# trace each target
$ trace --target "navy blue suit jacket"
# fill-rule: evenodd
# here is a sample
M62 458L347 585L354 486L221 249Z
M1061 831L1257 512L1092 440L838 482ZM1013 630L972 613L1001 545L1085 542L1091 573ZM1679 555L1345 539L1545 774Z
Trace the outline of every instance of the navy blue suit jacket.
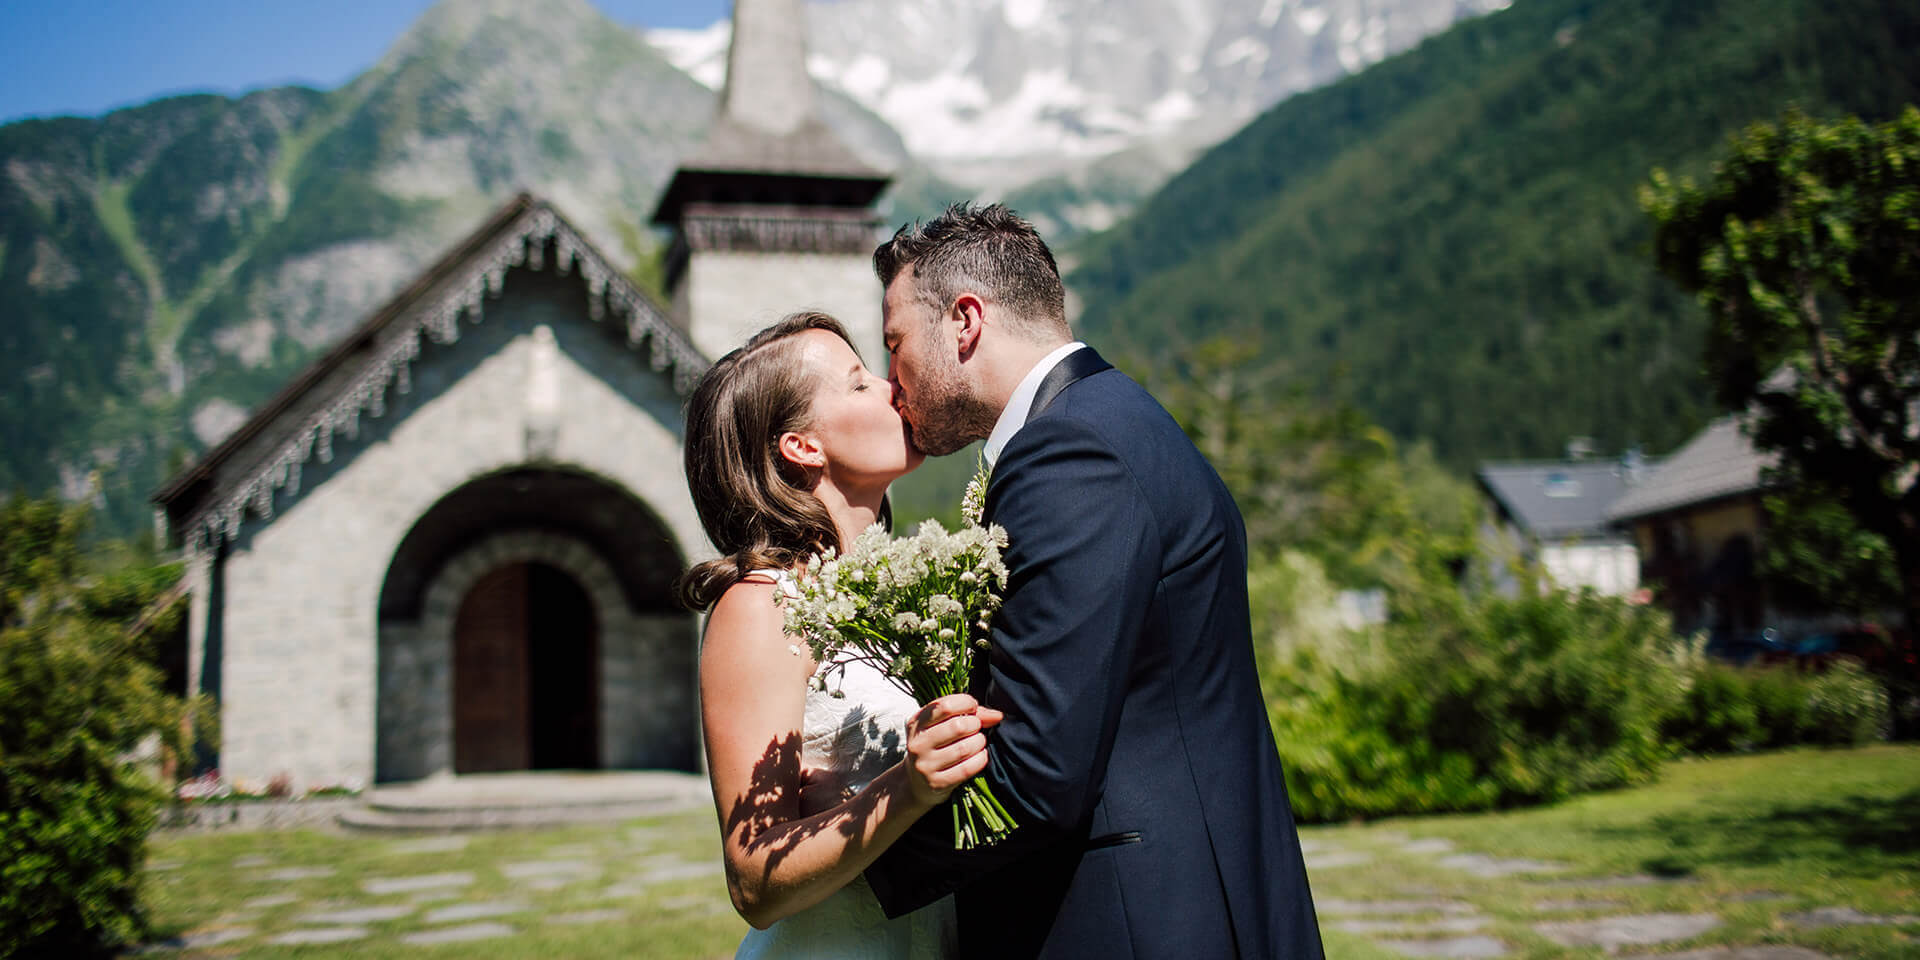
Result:
M1320 959L1322 950L1299 844L1255 669L1250 636L1245 525L1226 487L1176 423L1140 386L1084 349L1062 361L1088 371L1031 416L1001 454L990 481L985 514L1008 530L1006 603L993 619L983 701L1007 714L990 739L989 783L1021 826L999 844L970 851L952 850L952 815L944 809L928 814L866 871L867 880L889 916L896 916L955 892L963 954L968 957L1261 958Z

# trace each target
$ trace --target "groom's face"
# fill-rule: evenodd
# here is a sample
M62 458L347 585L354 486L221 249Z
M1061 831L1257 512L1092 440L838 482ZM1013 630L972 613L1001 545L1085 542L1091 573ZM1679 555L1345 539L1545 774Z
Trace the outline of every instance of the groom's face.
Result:
M941 311L920 296L913 267L901 271L886 290L883 300L883 335L889 354L889 376L894 388L894 403L908 425L914 446L928 455L943 457L990 433L995 416L973 397L959 362L958 343Z

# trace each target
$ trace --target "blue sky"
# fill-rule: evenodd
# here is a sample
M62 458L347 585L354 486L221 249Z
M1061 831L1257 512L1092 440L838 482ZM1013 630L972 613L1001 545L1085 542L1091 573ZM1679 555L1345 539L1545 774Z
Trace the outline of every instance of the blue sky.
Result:
M287 83L335 88L372 64L414 19L432 5L432 0L330 0L321 3L266 0L6 0L0 3L0 124L25 117L69 114L94 115L168 94L198 91L230 93ZM731 4L723 0L593 0L615 21L635 26L702 27L728 14Z

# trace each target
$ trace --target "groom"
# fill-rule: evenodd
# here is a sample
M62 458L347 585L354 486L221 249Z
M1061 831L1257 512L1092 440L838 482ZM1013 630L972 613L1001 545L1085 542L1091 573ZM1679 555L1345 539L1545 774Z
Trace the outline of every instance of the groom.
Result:
M1244 523L1226 487L1172 418L1139 386L1071 337L1056 262L1031 225L1000 205L975 208L963 204L924 224L903 228L875 252L895 400L920 450L942 456L982 438L992 471L985 518L1008 529L1010 579L972 692L1005 716L990 738L989 783L1020 826L995 846L955 852L951 813L931 812L865 872L887 915L896 916L955 892L962 953L967 957L1321 958L1322 950L1298 841L1256 674L1250 639Z

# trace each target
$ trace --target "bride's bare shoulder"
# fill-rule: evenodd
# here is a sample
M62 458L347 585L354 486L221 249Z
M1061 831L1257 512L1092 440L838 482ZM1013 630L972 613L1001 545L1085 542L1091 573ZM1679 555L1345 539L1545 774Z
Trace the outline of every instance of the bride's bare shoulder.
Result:
M724 591L708 615L705 642L709 648L717 643L732 647L741 645L756 646L773 644L777 640L784 647L783 612L775 600L779 588L773 575L756 572L737 582Z

